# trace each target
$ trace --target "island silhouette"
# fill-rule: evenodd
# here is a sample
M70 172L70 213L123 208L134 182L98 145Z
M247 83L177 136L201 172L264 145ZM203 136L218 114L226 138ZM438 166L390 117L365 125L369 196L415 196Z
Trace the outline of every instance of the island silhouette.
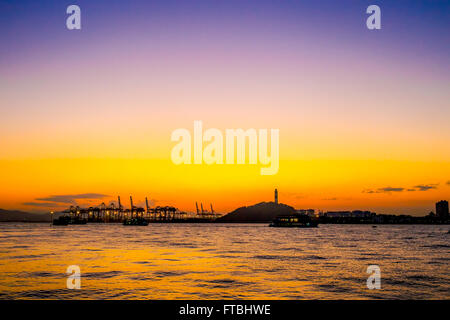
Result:
M216 218L216 222L221 222L226 223L230 222L237 223L239 222L244 223L265 223L273 221L277 216L284 215L291 215L296 214L296 209L288 205L280 203L272 202L262 202L254 205L245 207L245 206L238 208L231 212L217 219Z

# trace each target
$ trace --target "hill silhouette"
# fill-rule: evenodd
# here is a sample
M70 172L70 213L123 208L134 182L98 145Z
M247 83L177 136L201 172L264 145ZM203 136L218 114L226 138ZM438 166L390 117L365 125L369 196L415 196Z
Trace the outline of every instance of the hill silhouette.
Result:
M31 213L20 211L15 211L0 209L0 222L50 222L51 218L49 214L43 214Z
M277 204L274 202L262 202L260 203L246 207L241 207L221 217L216 220L218 222L237 222L242 223L249 222L247 223L262 222L269 222L279 215L291 214L295 214L296 210L292 207L288 205L284 204Z

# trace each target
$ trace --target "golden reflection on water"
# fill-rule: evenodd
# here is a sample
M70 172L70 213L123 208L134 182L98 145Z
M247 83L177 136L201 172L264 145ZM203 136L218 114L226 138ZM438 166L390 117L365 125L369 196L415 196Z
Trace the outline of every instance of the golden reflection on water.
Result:
M376 229L363 225L344 226L334 225L322 225L316 229L285 229L269 228L265 225L153 224L147 227L125 226L114 224L95 224L61 227L52 227L47 224L24 224L0 223L0 298L7 299L234 299L345 299L394 298L437 299L450 298L449 237L446 226L380 226ZM382 290L368 290L366 286L366 267L371 264L380 265L382 272ZM66 270L69 265L78 265L81 270L81 290L66 289Z

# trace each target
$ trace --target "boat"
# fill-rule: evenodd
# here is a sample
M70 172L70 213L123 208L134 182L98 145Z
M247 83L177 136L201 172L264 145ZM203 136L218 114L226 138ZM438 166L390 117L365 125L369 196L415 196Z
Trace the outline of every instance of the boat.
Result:
M86 224L87 224L87 219L83 218L75 217L76 218L71 218L69 222L69 224L81 225Z
M53 225L62 226L67 226L70 222L70 217L66 216L62 216L57 219L53 220L52 223Z
M310 217L306 215L299 214L295 214L293 215L283 215L277 216L269 226L272 227L286 227L307 228L318 227L318 222L314 220Z
M80 225L87 224L87 219L82 218L78 217L72 217L65 215L64 216L60 216L59 218L52 221L52 224L55 225L59 225L63 226L70 225Z
M135 217L133 218L125 219L123 223L123 225L128 226L132 225L133 226L146 226L150 223L144 218L140 217Z

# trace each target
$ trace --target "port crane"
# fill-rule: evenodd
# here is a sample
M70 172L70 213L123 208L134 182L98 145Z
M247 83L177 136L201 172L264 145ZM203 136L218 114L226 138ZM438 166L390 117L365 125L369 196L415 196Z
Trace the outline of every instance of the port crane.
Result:
M97 206L91 206L86 208L82 208L78 206L71 206L66 210L63 211L64 214L68 214L75 219L85 219L89 222L115 222L119 223L131 218L144 218L151 222L172 222L188 221L190 219L213 219L218 216L214 211L212 204L210 204L211 211L205 210L202 203L200 203L200 210L196 201L196 215L193 216L173 206L159 206L151 207L148 198L145 196L145 208L134 205L133 198L130 194L130 208L124 208L119 195L117 198L117 205L112 201L108 206L103 202Z

